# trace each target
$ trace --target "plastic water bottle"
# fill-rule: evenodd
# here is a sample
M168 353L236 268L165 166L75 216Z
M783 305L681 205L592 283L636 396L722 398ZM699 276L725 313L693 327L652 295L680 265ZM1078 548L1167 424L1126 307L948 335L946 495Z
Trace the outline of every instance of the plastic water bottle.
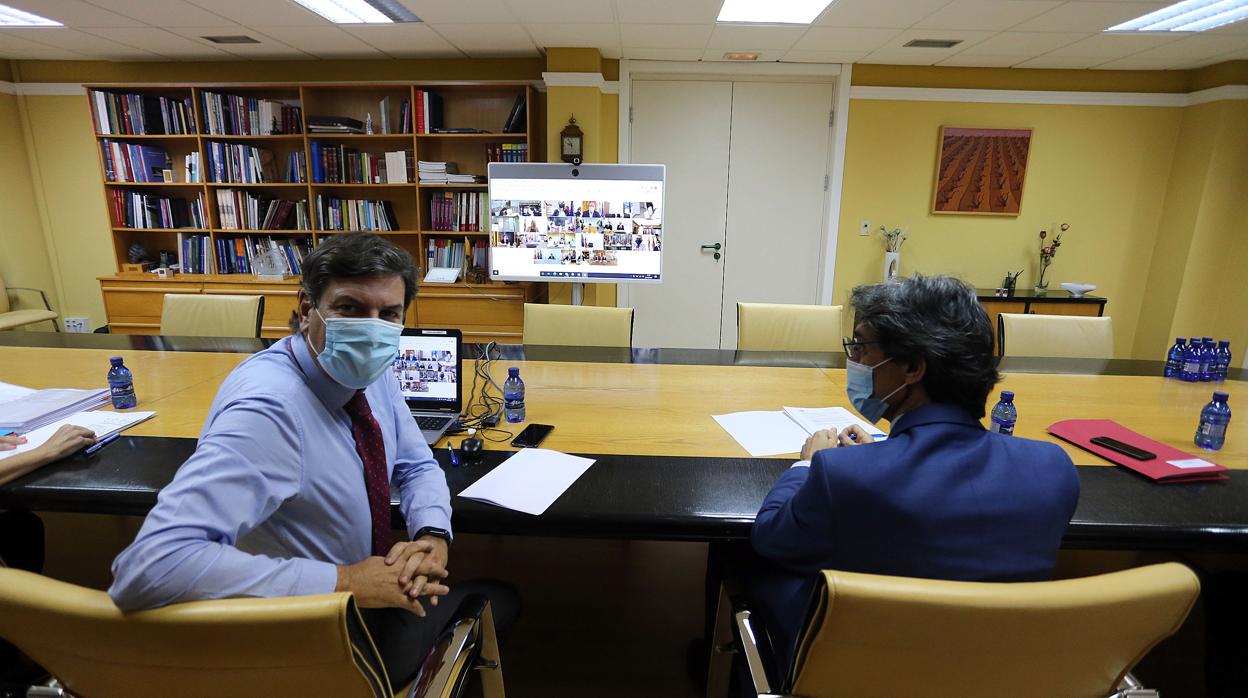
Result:
M1200 370L1201 342L1198 338L1192 337L1184 353L1183 366L1180 375L1181 380L1189 382L1195 382L1199 380Z
M134 389L132 372L124 366L122 357L115 356L110 358L111 367L107 375L107 379L109 384L112 404L115 409L127 409L134 408L137 404L137 397Z
M1212 337L1204 337L1202 341L1199 380L1201 382L1209 382L1212 380L1213 366L1216 356L1216 348Z
M1214 382L1223 382L1227 377L1232 359L1232 357L1229 347L1229 340L1219 340L1216 351L1216 366L1213 378Z
M504 401L504 415L507 422L512 423L519 423L525 421L525 386L519 375L519 367L509 367L508 372L508 378L503 385Z
M1186 346L1186 339L1181 337L1175 338L1175 343L1168 352L1163 376L1169 378L1178 378L1182 371Z
M1003 390L1000 395L1000 401L992 408L990 431L1012 436L1017 420L1017 410L1013 403L1014 395L1013 391Z
M1199 425L1195 435L1194 442L1196 446L1209 450L1220 450L1224 443L1227 426L1231 418L1231 410L1228 404L1228 393L1221 391L1214 391L1211 402L1202 409Z

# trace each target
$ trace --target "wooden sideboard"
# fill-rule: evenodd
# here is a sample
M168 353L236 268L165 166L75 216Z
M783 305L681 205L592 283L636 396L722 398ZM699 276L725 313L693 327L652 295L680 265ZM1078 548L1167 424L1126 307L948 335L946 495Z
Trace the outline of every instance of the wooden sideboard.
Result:
M265 296L265 309L262 324L262 337L277 338L289 334L288 322L297 305L298 280L260 281L241 275L179 275L169 279L160 279L148 274L121 274L99 278L110 330L117 334L159 334L164 294L259 295ZM523 332L523 303L546 302L546 284L423 284L419 285L417 297L408 310L406 324L412 327L453 327L462 330L465 342L521 343Z
M993 333L995 354L997 347L997 338L998 316L1002 313L1009 313L1098 317L1103 316L1107 298L1093 296L1073 297L1068 291L1058 290L1040 294L1032 290L1020 290L1009 296L997 296L992 289L977 289L978 300L988 313Z

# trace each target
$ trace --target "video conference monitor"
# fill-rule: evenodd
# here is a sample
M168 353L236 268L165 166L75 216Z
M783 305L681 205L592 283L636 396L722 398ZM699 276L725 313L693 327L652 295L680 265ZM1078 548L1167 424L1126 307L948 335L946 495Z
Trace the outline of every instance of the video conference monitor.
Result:
M606 283L660 283L662 278L663 221L665 165L517 163L492 163L488 166L490 206L490 277L495 280Z

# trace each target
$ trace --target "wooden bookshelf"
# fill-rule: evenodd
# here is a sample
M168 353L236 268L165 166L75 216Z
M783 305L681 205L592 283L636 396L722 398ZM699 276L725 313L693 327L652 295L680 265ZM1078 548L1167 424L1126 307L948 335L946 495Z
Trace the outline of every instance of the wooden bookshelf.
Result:
M294 296L275 293L275 288L296 291L297 277L280 282L257 282L253 274L239 273L180 274L168 279L122 273L131 245L142 245L154 261L162 251L179 257L178 241L186 236L203 236L212 252L222 255L221 242L249 236L301 241L315 247L323 238L349 231L333 230L317 209L318 196L347 200L388 201L399 229L377 232L408 251L416 260L421 278L427 271L426 246L435 239L463 240L466 254L460 261L467 279L473 241L487 234L483 231L433 231L430 201L448 191L486 192L487 184L420 185L415 175L406 183L312 183L312 144L339 145L384 159L384 152L410 151L414 160L456 162L460 172L485 176L490 145L525 143L531 159L535 153L534 90L528 83L398 83L350 85L303 83L189 85L167 84L87 84L87 97L96 125L96 150L105 192L133 192L187 202L202 200L204 221L202 226L179 228L132 227L116 212L113 195L105 196L118 276L100 278L111 323L120 332L151 332L158 327L162 294L143 295L134 286L153 279L162 288L183 287L190 293L219 293L228 288L267 296L264 336L281 336L287 330L274 319L287 312ZM514 307L503 311L498 300L534 301L545 297L545 285L488 283L479 286L462 282L454 286L422 285L421 295L430 302L413 304L408 320L418 326L446 326L447 314L437 307L441 298L464 314L456 323L475 339L519 342ZM159 97L190 104L192 133L102 133L95 92ZM269 100L299 107L298 133L240 134L211 132L205 97L208 93ZM237 190L251 195L305 202L310 223L306 228L277 230L225 229L217 197L222 190ZM301 153L306 166L302 182L210 182L209 149L214 143L250 146L271 152L277 178L284 178L291 153ZM171 161L172 181L134 182L109 181L103 142L164 149ZM399 113L404 99L414 106L420 89L438 94L442 101L442 125L447 128L480 129L490 133L381 133L380 101L388 98L390 131L403 131ZM308 117L339 116L365 121L371 115L375 134L308 133ZM516 133L501 133L516 98L524 95L527 130ZM198 181L187 182L184 161L195 152L199 159ZM476 294L482 301L441 292L438 288ZM110 293L126 299L123 307L109 301ZM114 305L123 309L114 323ZM424 314L415 307L430 306Z

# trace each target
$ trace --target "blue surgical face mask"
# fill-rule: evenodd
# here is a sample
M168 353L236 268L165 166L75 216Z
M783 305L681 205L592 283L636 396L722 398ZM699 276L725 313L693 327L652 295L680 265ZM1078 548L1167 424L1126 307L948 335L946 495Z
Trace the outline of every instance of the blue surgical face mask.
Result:
M403 329L402 325L375 318L324 318L318 309L314 309L325 325L324 349L317 354L320 365L333 380L346 387L362 390L379 378L392 364L398 353L400 337ZM309 339L309 348L315 351Z
M872 397L874 392L873 375L874 369L892 360L888 358L873 366L868 366L864 364L847 359L847 394L853 407L869 422L873 424L877 423L888 409L887 399L905 387L905 383L884 397L879 399Z

